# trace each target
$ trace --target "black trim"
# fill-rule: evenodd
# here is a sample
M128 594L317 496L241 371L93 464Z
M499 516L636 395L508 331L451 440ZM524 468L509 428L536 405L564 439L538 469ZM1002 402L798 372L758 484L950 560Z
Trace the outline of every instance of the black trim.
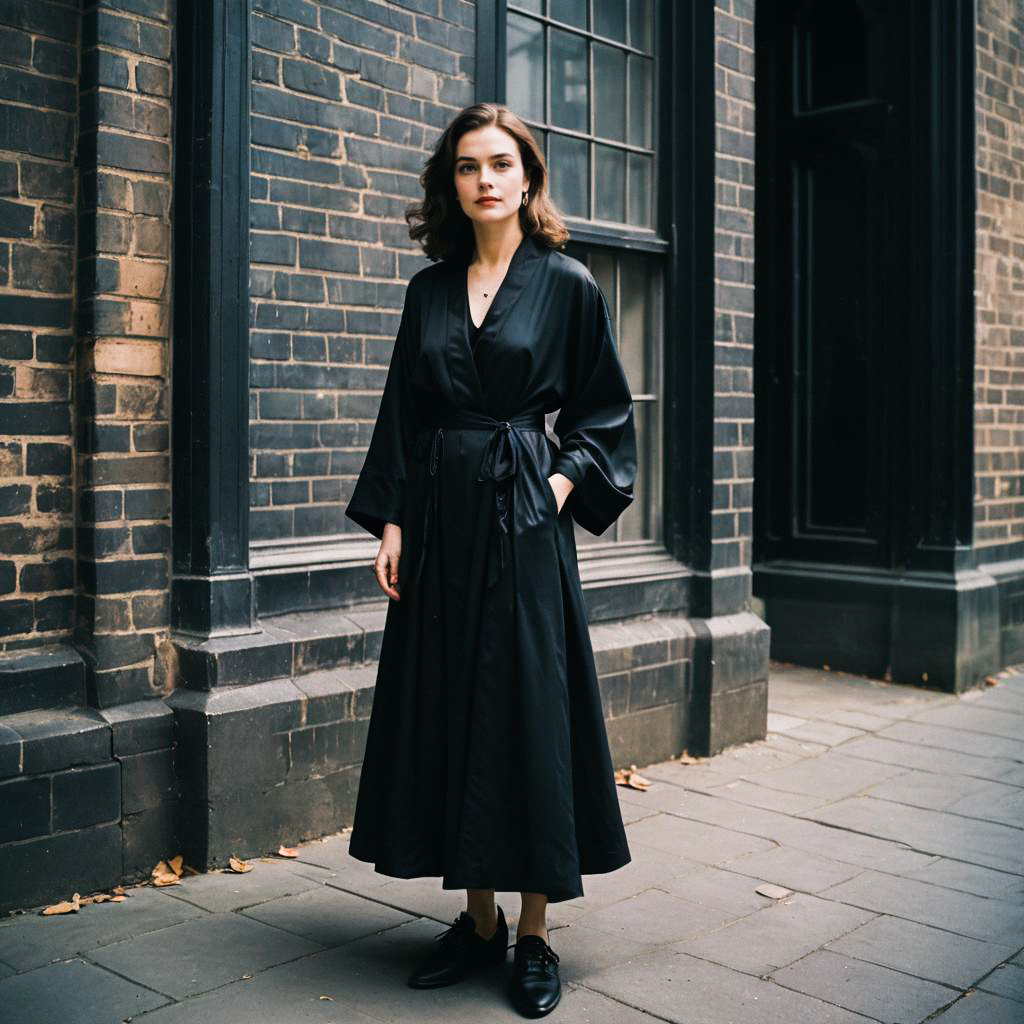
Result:
M252 628L252 586L249 574L249 214L251 49L249 35L249 0L179 0L176 19L173 273L173 406L171 623L174 630L206 635Z

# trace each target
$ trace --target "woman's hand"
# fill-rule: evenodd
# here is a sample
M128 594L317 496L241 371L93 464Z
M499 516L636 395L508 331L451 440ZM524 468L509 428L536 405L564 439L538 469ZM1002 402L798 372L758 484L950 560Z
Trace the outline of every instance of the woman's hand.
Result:
M556 499L556 506L558 513L560 513L565 501L575 485L568 477L560 473L555 473L546 479L554 492Z
M374 570L378 584L388 597L396 600L400 600L400 594L394 585L397 581L398 569L401 553L401 526L391 523L385 523L380 548L374 563Z

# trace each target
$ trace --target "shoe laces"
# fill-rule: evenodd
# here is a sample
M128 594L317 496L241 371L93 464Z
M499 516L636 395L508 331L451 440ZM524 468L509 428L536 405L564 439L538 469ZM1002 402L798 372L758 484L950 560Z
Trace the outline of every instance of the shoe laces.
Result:
M467 942L470 935L475 935L475 924L470 916L462 912L454 919L452 925L434 936L441 940L442 946L453 944L461 946Z
M537 941L530 941L518 940L519 955L525 962L527 969L534 966L544 969L549 965L557 965L560 961L559 955L540 937L526 936L527 940L535 938Z

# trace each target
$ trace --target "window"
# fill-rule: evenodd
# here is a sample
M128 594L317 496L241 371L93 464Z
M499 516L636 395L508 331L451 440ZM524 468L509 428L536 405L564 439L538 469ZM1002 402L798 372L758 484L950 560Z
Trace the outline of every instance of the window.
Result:
M656 150L658 56L656 49L659 0L522 0L506 4L505 102L522 117L545 150L552 196L565 216L573 238L566 250L588 266L608 301L621 358L633 393L636 415L639 468L635 502L605 536L597 538L576 527L579 545L611 541L661 541L661 383L663 242L657 235L658 192Z

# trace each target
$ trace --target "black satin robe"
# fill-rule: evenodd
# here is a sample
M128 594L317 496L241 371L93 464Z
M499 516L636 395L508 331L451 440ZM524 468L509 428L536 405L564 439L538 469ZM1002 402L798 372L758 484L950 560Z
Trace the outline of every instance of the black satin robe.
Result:
M411 278L374 431L345 514L380 539L386 521L403 527L397 601L389 600L350 846L351 854L396 877L441 876L443 887L542 892L552 903L583 895L581 874L611 871L629 862L580 583L572 520L595 535L603 533L632 502L637 452L632 403L603 295L585 265L528 235L520 243L471 348L466 262L448 259L424 268ZM547 476L563 472L575 485L560 512ZM557 445L543 430L543 414L556 410Z

